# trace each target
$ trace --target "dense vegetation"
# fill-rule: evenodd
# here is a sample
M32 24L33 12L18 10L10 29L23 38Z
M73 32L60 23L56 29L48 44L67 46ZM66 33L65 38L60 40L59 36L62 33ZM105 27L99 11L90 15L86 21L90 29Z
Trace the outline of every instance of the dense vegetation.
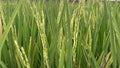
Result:
M42 1L38 2L31 2L28 0L21 0L18 2L0 2L0 15L2 19L3 29L3 34L1 39L0 40L0 63L1 67L6 68L119 68L120 66L120 12L120 7L119 3L115 2L114 3L108 2L90 2L71 3L67 2L67 0L60 0L60 2L51 2L53 1L46 2Z

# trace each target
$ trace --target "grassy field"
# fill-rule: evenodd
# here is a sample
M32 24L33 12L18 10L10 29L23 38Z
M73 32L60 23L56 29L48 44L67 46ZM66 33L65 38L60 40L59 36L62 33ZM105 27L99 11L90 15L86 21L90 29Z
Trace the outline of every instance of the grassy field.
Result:
M120 68L120 14L120 4L116 2L113 3L109 2L90 2L84 3L84 2L73 4L75 3L70 3L66 0L62 0L59 2L50 2L52 1L46 2L31 2L28 0L21 0L18 2L0 2L0 17L2 18L3 30L3 34L1 39L0 37L0 68Z

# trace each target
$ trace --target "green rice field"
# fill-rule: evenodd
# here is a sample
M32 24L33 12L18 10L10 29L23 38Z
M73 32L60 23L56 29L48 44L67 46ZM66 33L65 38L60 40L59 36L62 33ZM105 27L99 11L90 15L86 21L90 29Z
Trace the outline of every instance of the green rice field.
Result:
M67 0L60 0L59 2L50 0L51 1L34 1L32 2L28 0L21 0L17 1L13 2L7 1L6 2L0 1L0 17L2 20L2 36L0 39L0 68L120 68L120 3L116 1L114 3L112 2L107 1L99 2L94 1L92 2L85 2L71 3Z

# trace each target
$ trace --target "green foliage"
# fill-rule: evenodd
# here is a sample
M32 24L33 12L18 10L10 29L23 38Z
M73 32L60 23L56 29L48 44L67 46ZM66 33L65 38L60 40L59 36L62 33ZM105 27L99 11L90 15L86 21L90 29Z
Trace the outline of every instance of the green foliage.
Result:
M0 40L0 63L1 67L6 68L60 68L119 68L120 66L120 38L120 22L120 11L120 7L119 3L115 2L116 3L108 2L90 2L84 3L86 2L74 3L70 3L66 0L61 0L58 2L54 2L51 0L49 2L43 1L36 2L32 2L28 0L20 0L22 1L11 3L13 2L0 2L0 14L2 19L3 29L3 34L1 39Z

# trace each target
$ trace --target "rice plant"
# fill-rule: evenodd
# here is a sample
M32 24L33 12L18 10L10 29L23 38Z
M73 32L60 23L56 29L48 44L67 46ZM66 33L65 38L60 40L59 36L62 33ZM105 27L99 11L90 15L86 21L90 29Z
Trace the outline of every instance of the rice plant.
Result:
M5 1L7 2L0 1L0 32L2 32L0 35L0 67L3 68L119 68L120 66L120 58L119 60L120 54L120 38L119 40L120 34L120 19L119 21L120 15L120 7L119 2L115 1L115 2L106 1L98 2L97 1L89 2L80 1L76 3L77 2L69 2L68 0L52 1L53 0L45 1L43 0L39 1L22 0L18 1L10 2L12 1Z

